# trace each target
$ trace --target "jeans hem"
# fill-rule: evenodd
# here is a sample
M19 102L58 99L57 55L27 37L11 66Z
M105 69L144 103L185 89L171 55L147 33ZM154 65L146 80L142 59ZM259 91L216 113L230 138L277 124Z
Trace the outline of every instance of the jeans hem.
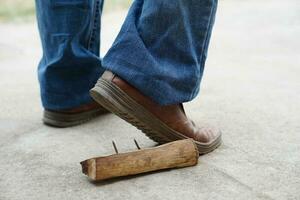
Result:
M93 101L89 94L90 93L88 93L81 95L61 94L49 93L45 92L41 94L42 98L42 102L43 106L45 109L56 110L62 110L75 108L92 102Z
M117 57L105 57L103 61L103 67L108 70L111 71L119 76L135 88L144 95L148 97L156 103L162 106L173 105L191 101L190 95L176 95L176 93L168 94L169 91L174 91L169 84L162 81L158 81L153 79L154 78L149 78L149 74L143 74L142 72L135 70L138 67L134 65L121 58ZM135 66L130 68L130 65Z

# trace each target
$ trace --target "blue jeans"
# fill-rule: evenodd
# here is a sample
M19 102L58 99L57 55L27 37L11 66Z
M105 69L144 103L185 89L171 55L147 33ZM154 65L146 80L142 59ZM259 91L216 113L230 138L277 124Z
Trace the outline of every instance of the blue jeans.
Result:
M100 21L103 4L103 0L36 0L37 16L43 51L43 56L38 67L38 75L40 83L42 103L45 108L56 110L72 108L90 102L89 89L91 89L104 70L108 69L121 77L160 105L168 105L191 101L198 93L206 59L208 46L215 17L217 5L217 0L135 0L118 36L102 62L99 57L100 36Z

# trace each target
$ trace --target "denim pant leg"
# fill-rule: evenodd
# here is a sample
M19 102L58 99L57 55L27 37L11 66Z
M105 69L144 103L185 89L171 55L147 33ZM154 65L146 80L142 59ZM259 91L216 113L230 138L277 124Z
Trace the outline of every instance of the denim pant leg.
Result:
M111 48L103 60L103 66L117 74L158 103L164 105L175 104L192 100L196 96L199 91L199 87L202 76L212 29L214 22L217 5L217 0L135 0L131 8L119 34Z
M56 110L72 108L92 101L89 94L89 89L93 87L98 77L102 74L104 70L101 66L101 61L99 57L100 33L100 19L102 11L103 0L36 0L36 6L38 25L43 51L43 55L38 68L38 76L40 84L42 104L46 108Z

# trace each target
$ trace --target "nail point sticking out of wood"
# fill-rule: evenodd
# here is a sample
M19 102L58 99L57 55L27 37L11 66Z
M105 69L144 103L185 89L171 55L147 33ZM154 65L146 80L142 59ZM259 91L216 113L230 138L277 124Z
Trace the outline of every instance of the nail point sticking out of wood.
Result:
M116 154L118 154L119 153L116 145L114 141L112 141L113 146Z
M181 140L169 143L159 146L151 148L145 149L140 149L138 143L134 139L136 145L139 150L131 152L125 153L119 153L114 142L113 141L113 145L117 154L102 157L92 158L81 162L82 172L90 178L95 181L108 179L118 177L132 175L164 169L185 167L197 165L198 161L199 154L196 146L192 139L187 139L185 140Z
M134 141L134 142L138 150L140 150L141 149L137 141L136 140L135 138Z

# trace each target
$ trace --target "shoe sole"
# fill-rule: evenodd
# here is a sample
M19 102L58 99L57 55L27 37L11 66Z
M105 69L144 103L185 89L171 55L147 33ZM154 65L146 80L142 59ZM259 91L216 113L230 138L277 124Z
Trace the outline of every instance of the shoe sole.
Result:
M43 123L47 125L60 128L64 128L78 125L82 124L106 112L104 110L100 108L101 109L97 109L81 113L72 114L60 113L55 112L46 110L44 110L43 117Z
M172 129L165 124L124 92L116 85L102 78L100 78L94 88L90 89L90 94L94 100L108 110L139 129L147 136L151 139L161 144L178 140L185 139L189 138ZM211 152L222 144L221 133L215 140L209 143L203 143L194 141L198 148L199 154L205 154Z

